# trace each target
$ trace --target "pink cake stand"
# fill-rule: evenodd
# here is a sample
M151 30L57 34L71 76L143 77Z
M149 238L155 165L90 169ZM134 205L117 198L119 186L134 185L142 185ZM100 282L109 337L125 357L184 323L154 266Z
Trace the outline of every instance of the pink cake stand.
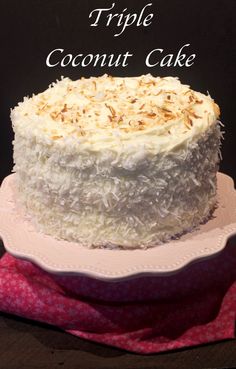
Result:
M187 265L200 260L211 257L223 250L229 238L236 233L236 192L231 178L219 172L217 176L218 184L218 206L211 219L196 230L168 243L144 250L120 250L98 249L87 249L77 243L58 240L37 231L30 219L25 216L17 201L17 192L15 188L15 174L6 177L2 184L0 191L0 234L7 251L13 255L33 262L48 272L69 275L82 275L106 281L118 281L148 275L168 275L177 272Z

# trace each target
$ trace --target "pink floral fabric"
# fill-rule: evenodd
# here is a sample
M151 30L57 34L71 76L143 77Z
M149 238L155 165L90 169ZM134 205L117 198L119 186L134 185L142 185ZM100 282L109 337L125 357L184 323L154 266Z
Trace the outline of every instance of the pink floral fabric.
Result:
M18 259L7 253L0 259L0 307L1 311L44 322L57 326L69 333L86 339L138 353L154 353L207 343L234 337L234 332L236 308L236 248L233 244L229 244L224 251L213 258L193 264L173 275L163 277L141 277L127 281L113 282L100 281L88 277L76 276L56 275L45 272L31 262Z

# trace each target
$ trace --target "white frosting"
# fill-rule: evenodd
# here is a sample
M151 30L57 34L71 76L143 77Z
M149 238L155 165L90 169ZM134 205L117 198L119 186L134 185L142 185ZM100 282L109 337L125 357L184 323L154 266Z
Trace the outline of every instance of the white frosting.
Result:
M156 153L173 149L205 131L217 119L219 114L218 107L210 97L194 91L187 86L181 84L177 78L170 77L160 78L149 75L138 77L121 78L105 76L97 78L82 79L75 81L65 78L53 85L44 92L25 100L12 111L12 120L15 128L21 135L33 135L39 139L52 141L61 149L68 144L77 146L77 150L90 150L95 151L106 148L117 152L134 151L142 149L146 152Z
M106 246L130 248L151 246L168 240L172 237L192 229L208 218L216 203L216 174L219 160L220 130L217 120L218 108L210 97L194 92L174 78L155 78L149 75L135 78L113 78L106 76L75 81L64 79L43 93L26 100L12 111L12 120L15 133L14 150L15 169L22 201L41 229L45 232L59 238L77 241L86 246ZM45 104L40 108L42 100Z

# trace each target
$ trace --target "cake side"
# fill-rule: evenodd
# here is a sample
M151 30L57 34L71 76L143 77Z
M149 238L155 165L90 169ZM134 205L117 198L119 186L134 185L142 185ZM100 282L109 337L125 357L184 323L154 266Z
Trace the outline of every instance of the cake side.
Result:
M50 148L35 144L33 140L26 143L24 138L16 137L15 150L15 156L22 159L16 161L16 169L21 199L29 212L37 221L39 227L44 232L56 237L78 242L89 247L94 246L118 246L127 248L152 246L166 241L176 235L192 229L206 219L215 206L216 198L216 174L218 166L218 151L221 133L218 123L201 137L182 148L172 152L150 156L135 163L135 167L128 169L120 166L114 159L114 153L105 151L99 155L80 155L76 153L69 155L58 154Z
M119 98L120 108L113 103L116 115L107 101L100 101L98 105L92 103L91 111L96 111L100 105L99 123L105 126L96 126L92 116L90 125L87 117L76 122L70 113L71 121L61 115L58 121L49 119L46 112L37 116L39 96L36 103L28 100L12 111L12 120L15 133L14 148L14 158L21 201L42 231L55 237L78 242L88 247L113 247L130 248L154 246L192 229L208 218L216 205L216 176L219 160L219 150L221 134L218 120L218 107L210 97L193 91L173 78L161 79L147 76L134 79L116 79L125 84L136 82L155 80L149 93L149 100L143 108L134 107L140 97L140 90L135 101L133 96L123 104L123 96ZM50 91L55 100L54 110L61 98L61 91ZM118 126L113 122L123 106L125 113ZM78 82L62 80L62 90ZM104 107L114 114L106 119L102 114ZM166 108L166 100L173 100L175 95L176 101L169 104L172 108ZM126 94L135 94L135 88L126 88ZM102 83L110 81L109 77L100 77ZM135 114L145 123L140 125ZM65 107L68 114L68 99ZM28 110L32 108L32 117ZM130 126L122 129L126 123ZM100 86L97 78L96 87ZM94 84L94 79L88 82Z

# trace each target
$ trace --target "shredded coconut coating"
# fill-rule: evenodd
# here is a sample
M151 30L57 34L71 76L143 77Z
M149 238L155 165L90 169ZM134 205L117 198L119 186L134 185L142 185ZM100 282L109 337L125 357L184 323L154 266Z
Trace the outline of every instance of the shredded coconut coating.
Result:
M15 133L14 148L14 158L21 201L42 231L55 237L78 242L88 247L146 248L165 242L175 236L191 230L209 217L216 204L216 175L218 168L221 133L218 120L219 108L210 97L193 91L173 77L160 78L149 75L133 78L118 78L106 76L97 78L83 79L73 82L66 78L53 85L43 93L26 100L18 105L12 112L12 120Z

